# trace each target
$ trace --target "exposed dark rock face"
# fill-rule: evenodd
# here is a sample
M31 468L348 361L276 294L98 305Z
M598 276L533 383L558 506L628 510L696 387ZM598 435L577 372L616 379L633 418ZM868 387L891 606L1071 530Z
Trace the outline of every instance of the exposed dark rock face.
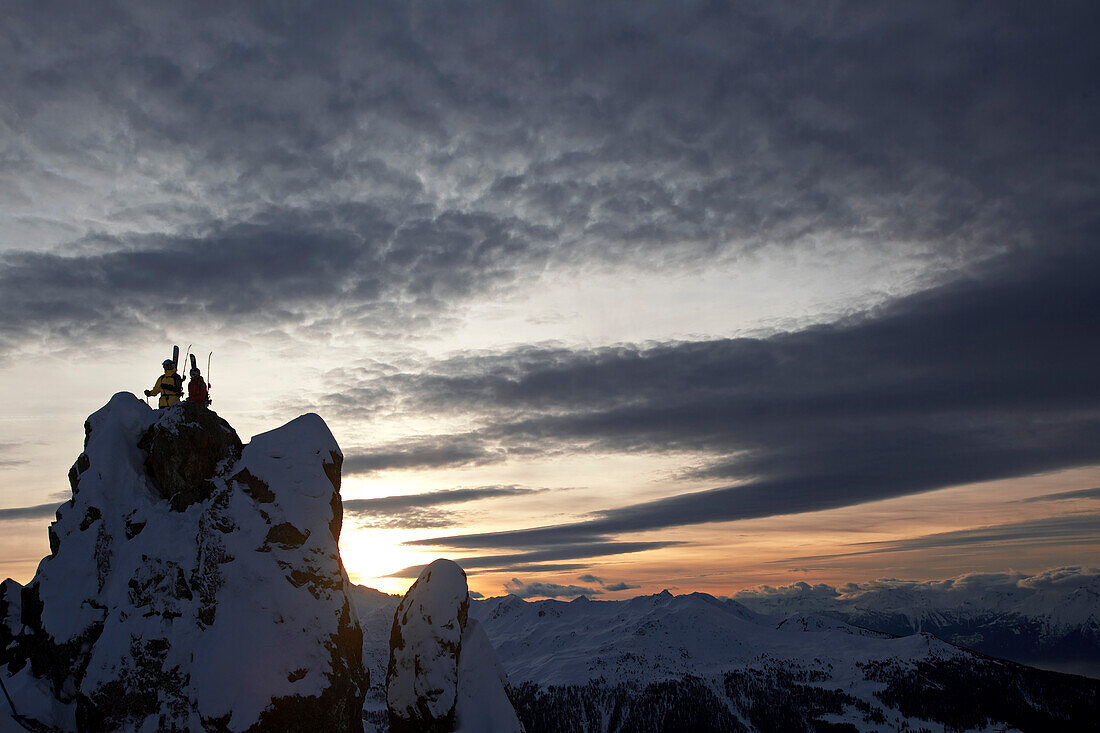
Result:
M13 640L21 625L21 598L22 586L14 580L6 579L0 585L0 650L6 649Z
M82 452L74 463L69 472L68 477L73 494L75 495L78 489L80 475L84 473L89 468L90 464L87 454Z
M138 445L146 455L145 468L160 496L170 501L173 510L180 511L197 502L207 500L215 489L213 481L220 468L234 463L241 457L242 443L234 430L228 423L206 407L197 403L186 401L160 411L160 418L142 436Z
M244 469L233 476L231 480L238 482L242 485L242 490L258 503L270 503L275 500L275 496L266 482L252 475L247 469Z
M0 591L0 664L23 694L44 696L36 706L53 717L39 723L61 730L218 730L222 731L361 730L363 697L369 682L362 664L362 633L348 595L350 584L340 561L332 511L338 505L339 449L320 417L308 414L243 446L231 427L206 408L185 403L155 412L130 394L118 394L86 423L85 450L69 474L74 498L60 507L50 533L52 553L26 588L7 580Z
M285 548L294 548L302 546L308 538L308 532L304 533L299 530L288 522L284 522L273 527L269 530L265 539L265 546L271 544L277 544Z

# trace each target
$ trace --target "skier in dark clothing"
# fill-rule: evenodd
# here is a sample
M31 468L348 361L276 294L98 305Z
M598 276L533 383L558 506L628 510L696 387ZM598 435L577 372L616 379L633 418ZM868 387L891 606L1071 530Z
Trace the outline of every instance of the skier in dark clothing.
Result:
M183 379L177 372L174 360L166 359L162 364L165 373L159 377L152 390L145 390L145 396L160 395L158 407L163 408L177 403L181 400Z
M194 367L189 371L190 381L188 387L188 401L207 406L210 404L209 393L205 382L202 377L198 368Z

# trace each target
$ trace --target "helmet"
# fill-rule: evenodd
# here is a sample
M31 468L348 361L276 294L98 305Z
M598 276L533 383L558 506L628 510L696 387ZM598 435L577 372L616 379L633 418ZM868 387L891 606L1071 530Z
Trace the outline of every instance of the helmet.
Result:
M167 359L162 362L162 367L166 369L170 367L174 366L175 362L171 359Z
M197 368L193 368L189 371L189 375L192 377L196 377L200 375L200 370Z

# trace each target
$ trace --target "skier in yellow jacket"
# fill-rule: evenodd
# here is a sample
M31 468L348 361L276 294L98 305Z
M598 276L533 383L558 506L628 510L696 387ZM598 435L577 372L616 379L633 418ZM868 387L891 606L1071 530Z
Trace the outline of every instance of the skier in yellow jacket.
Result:
M158 407L163 408L175 404L181 400L183 378L177 374L175 363L172 359L166 359L162 364L165 373L159 377L152 390L145 390L145 396L160 395Z

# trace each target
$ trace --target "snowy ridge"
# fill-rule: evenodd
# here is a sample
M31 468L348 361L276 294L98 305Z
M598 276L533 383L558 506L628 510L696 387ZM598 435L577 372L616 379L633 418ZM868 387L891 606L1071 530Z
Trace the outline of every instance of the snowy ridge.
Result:
M778 624L776 628L781 631L798 632L815 632L820 633L837 632L881 639L891 638L891 635L852 625L833 618L816 614L801 613L788 617Z
M523 733L523 728L506 693L508 678L483 627L475 619L468 619L461 643L461 651L458 661L458 678L459 682L456 705L456 726L453 733Z
M623 601L592 601L582 597L572 602L553 601L525 602L513 596L490 599L471 607L471 614L482 622L497 648L511 682L534 681L544 685L584 684L596 678L609 683L646 684L689 676L708 677L736 668L750 667L760 661L780 659L821 668L877 659L906 659L933 653L943 658L965 653L929 635L897 639L833 621L814 624L783 624L779 629L734 601L723 601L702 593L678 596L665 592ZM816 632L812 640L797 632Z

